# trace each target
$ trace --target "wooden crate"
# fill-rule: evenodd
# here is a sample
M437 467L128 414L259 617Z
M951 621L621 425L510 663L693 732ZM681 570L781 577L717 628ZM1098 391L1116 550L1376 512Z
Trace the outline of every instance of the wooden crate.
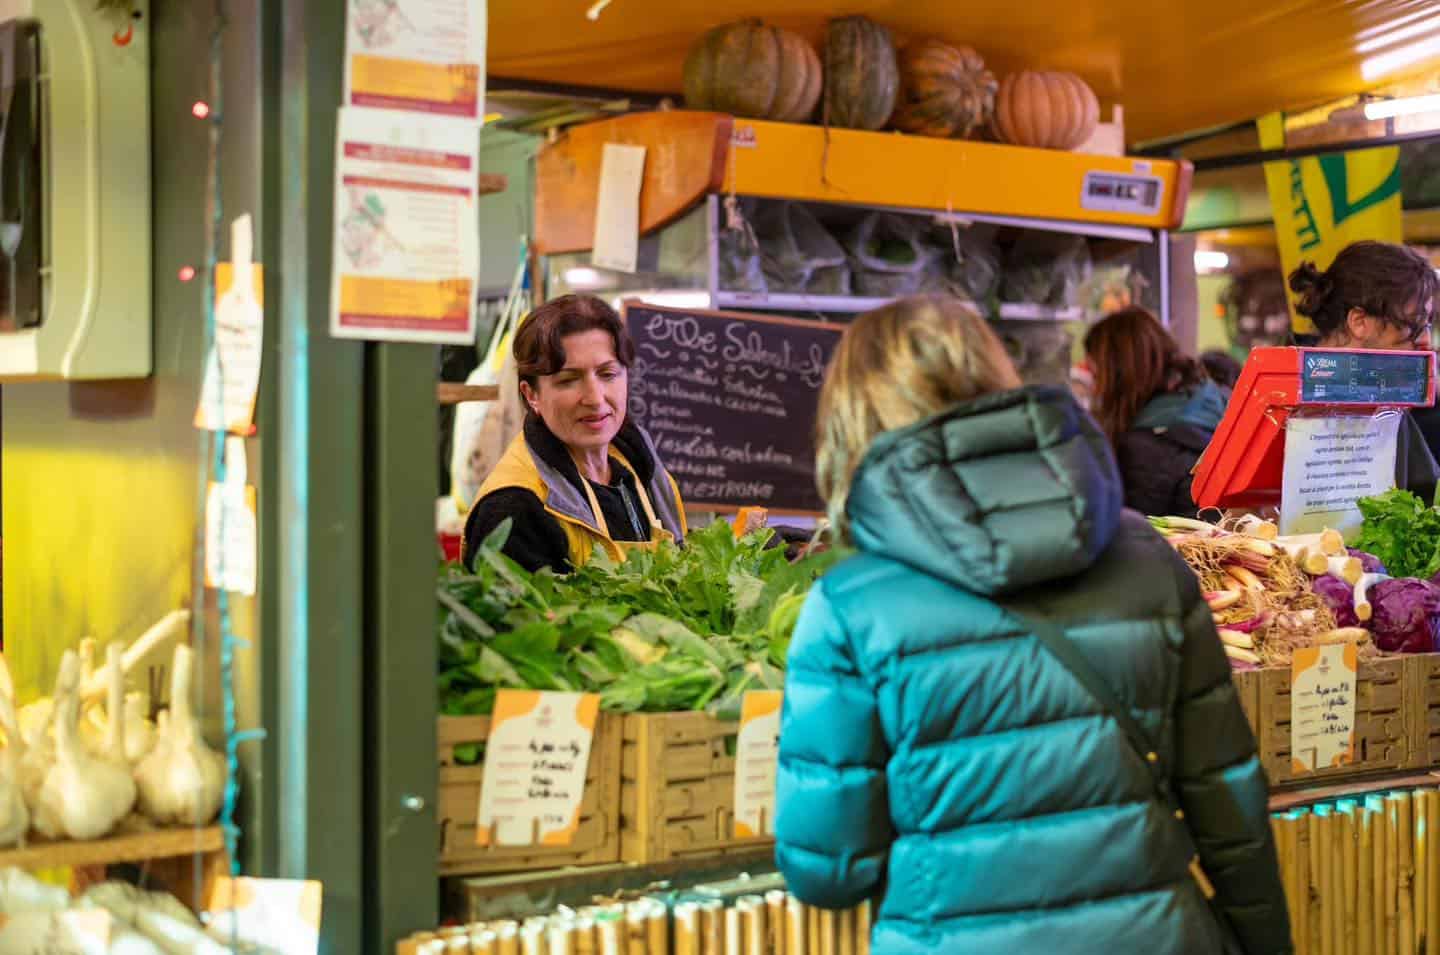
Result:
M1244 671L1236 670L1231 673L1233 683L1252 733L1258 741L1260 737L1259 724L1259 699L1261 670L1250 670Z
M1409 658L1415 677L1417 705L1422 716L1417 721L1417 747L1421 757L1415 764L1415 768L1428 768L1440 765L1440 653L1414 655Z
M625 717L621 761L621 856L626 863L650 863L691 856L713 856L755 851L774 844L771 838L738 838L734 837L734 742L739 723L723 722L700 712L651 714L633 714Z
M439 779L440 874L455 875L506 872L608 863L619 861L619 780L621 716L601 713L591 747L578 829L570 846L481 847L475 844L477 812L484 773L483 765L456 766L453 749L462 744L482 743L489 737L490 717L440 717L438 723Z
M1258 710L1260 753L1272 787L1291 787L1310 785L1318 781L1391 773L1422 764L1417 739L1419 717L1417 669L1407 657L1393 657L1362 664L1356 679L1356 758L1352 764L1296 774L1291 757L1291 669L1273 667L1258 671Z

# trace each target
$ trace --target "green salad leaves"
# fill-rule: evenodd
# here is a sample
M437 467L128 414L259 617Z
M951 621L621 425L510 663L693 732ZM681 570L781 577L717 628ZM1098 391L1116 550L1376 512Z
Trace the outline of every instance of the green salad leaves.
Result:
M724 520L690 534L683 548L667 542L617 563L598 550L587 565L564 577L547 570L528 574L499 551L509 533L508 520L480 545L473 576L454 564L444 568L437 587L440 711L446 715L489 714L499 687L600 693L602 708L621 712L707 710L725 718L738 718L741 699L748 689L780 689L790 636L810 584L844 554L832 549L789 563L782 548L767 548L772 531L765 530L737 540Z
M1361 499L1358 506L1364 518L1362 534L1354 546L1378 557L1391 576L1429 579L1440 572L1440 509L1426 505L1417 495L1402 489L1394 489L1381 495Z

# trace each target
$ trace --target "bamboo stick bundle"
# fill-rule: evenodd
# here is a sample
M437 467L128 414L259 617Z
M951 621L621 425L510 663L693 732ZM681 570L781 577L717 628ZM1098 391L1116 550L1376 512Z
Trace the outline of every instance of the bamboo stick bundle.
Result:
M721 955L724 951L725 927L725 904L717 899L709 899L699 903L700 917L700 955Z
M859 905L856 911L857 955L871 955L872 908L872 901L866 900Z
M808 948L810 955L822 955L820 939L820 909L812 906L807 909L807 926Z
M820 910L819 918L820 955L838 955L838 926L837 913L832 910Z
M1375 955L1375 893L1374 889L1375 869L1374 840L1375 832L1374 821L1376 815L1365 806L1359 806L1357 815L1358 832L1357 863L1357 955Z
M1415 911L1413 893L1414 871L1413 819L1411 794L1406 792L1387 795L1387 803L1395 806L1397 859L1395 865L1397 885L1397 950L1400 955L1415 955L1414 915Z
M1333 921L1330 871L1332 841L1330 837L1331 821L1330 807L1326 805L1313 807L1309 821L1311 875L1310 880L1312 901L1311 912L1311 950L1314 955L1335 955L1334 948Z
M1387 797L1382 797L1385 815L1386 866L1384 871L1385 891L1385 907L1383 912L1385 928L1385 955L1399 955L1398 943L1399 911L1398 906L1399 856L1398 832L1399 828L1399 806Z
M1426 930L1425 934L1427 955L1440 952L1440 845L1436 844L1440 836L1440 791L1424 789L1422 800L1424 808L1429 842L1426 863L1427 877Z
M1295 850L1293 863L1295 894L1297 906L1295 918L1297 927L1295 938L1298 953L1313 955L1314 949L1310 932L1312 899L1310 889L1309 836L1310 811L1298 810L1294 812L1296 825L1294 830Z
M1357 807L1353 800L1345 800L1336 805L1339 823L1340 861L1339 895L1342 913L1339 952L1343 955L1356 955L1357 945L1358 837Z
M737 907L724 907L723 912L723 952L727 955L745 955L745 942L741 912Z
M786 894L780 890L771 890L765 894L767 934L771 955L787 955L786 913Z
M856 955L856 909L849 909L838 914L838 955Z
M1291 815L1286 813L1272 815L1272 819L1277 859L1280 869L1292 940L1295 935L1295 906L1292 876L1292 864L1293 846L1292 842L1293 822Z
M809 955L807 930L808 920L807 907L793 896L787 896L786 920L787 932L786 955Z
M1385 901L1387 881L1386 876L1388 865L1385 808L1383 796L1373 795L1366 798L1366 810L1373 820L1373 925L1374 955L1386 955L1388 950Z
M1430 838L1423 791L1417 790L1411 794L1412 822L1412 831L1414 845L1413 878L1414 922L1413 926L1414 946L1413 950L1418 953L1425 952L1428 914L1429 879L1428 860L1431 850L1429 844Z

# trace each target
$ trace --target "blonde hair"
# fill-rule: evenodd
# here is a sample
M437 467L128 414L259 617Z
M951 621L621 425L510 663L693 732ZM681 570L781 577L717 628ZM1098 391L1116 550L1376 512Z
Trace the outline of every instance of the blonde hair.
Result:
M836 535L847 540L846 505L854 474L873 441L884 432L904 427L952 406L987 394L1019 387L1022 383L999 338L972 305L963 300L916 296L858 316L844 333L832 357L820 395L816 426L817 484Z

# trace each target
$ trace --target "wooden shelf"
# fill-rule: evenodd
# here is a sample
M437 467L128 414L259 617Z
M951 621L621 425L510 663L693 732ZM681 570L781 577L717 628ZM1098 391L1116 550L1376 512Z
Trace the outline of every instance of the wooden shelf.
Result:
M217 826L200 829L162 829L114 836L92 841L62 841L32 840L23 848L0 850L0 869L11 866L30 869L39 868L99 866L218 852L224 848L223 830Z
M498 400L499 394L498 386L490 385L476 386L450 382L440 382L437 386L437 399L440 404L456 404L466 402L493 401Z

